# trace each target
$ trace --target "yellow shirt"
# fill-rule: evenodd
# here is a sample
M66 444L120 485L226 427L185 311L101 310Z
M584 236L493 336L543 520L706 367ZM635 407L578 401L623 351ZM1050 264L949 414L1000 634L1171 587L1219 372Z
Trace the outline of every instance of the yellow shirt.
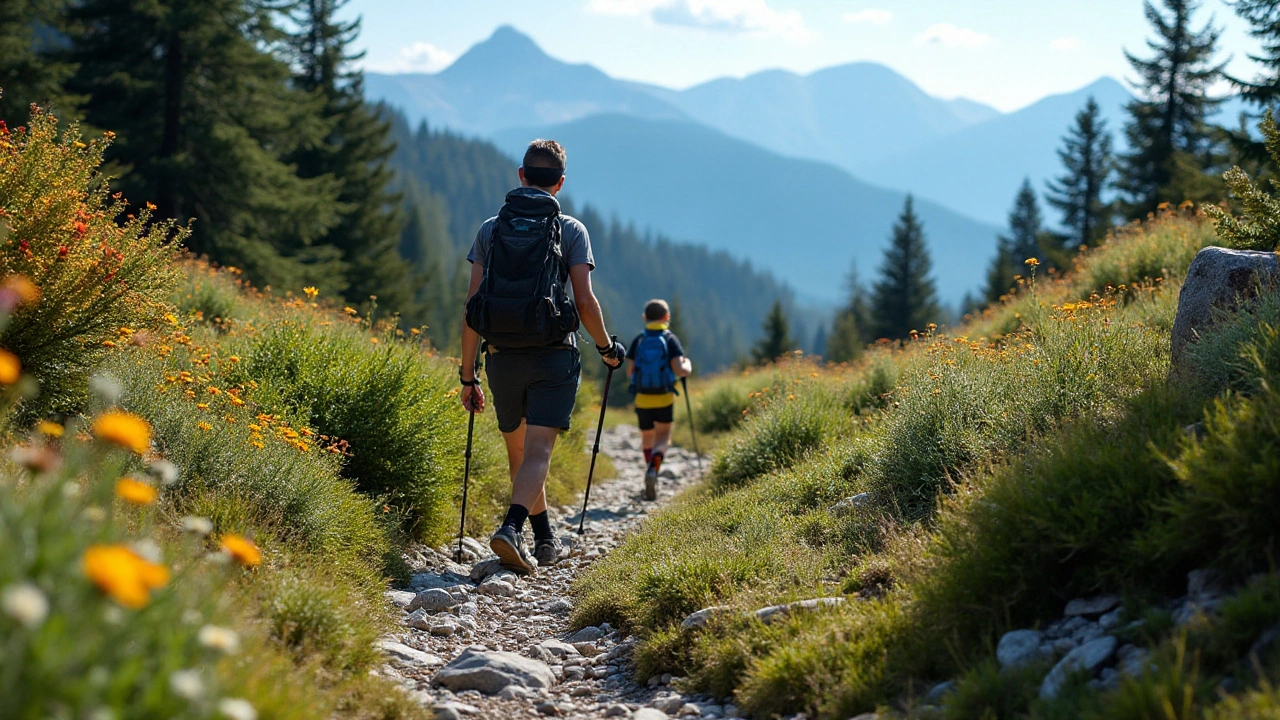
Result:
M635 407L638 409L658 409L672 406L675 402L675 393L647 394L637 393L635 396ZM665 330L669 328L669 323L655 322L646 324L646 330Z

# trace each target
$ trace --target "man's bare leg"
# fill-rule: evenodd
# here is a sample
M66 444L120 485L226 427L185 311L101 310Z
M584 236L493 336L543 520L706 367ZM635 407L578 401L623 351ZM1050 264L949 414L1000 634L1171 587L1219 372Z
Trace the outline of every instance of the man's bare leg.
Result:
M502 527L490 541L491 547L501 560L504 566L522 572L530 573L535 569L525 557L519 544L524 521L535 515L539 516L540 520L534 520L537 525L547 524L545 493L545 484L549 469L551 455L559 430L555 428L522 425L519 429L503 436L511 453L514 445L520 457L520 461L512 476L513 487L511 505ZM505 535L508 528L514 531L514 542ZM509 454L509 465L515 466L513 456ZM523 443L517 440L522 433Z

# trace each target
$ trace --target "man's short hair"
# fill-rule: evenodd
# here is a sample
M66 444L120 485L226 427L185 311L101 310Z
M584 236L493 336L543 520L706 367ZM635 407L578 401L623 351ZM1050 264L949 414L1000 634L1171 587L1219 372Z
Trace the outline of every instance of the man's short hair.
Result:
M660 299L654 299L645 304L644 314L645 320L651 322L661 320L669 315L670 312L668 303L664 300Z
M562 172L565 170L567 157L565 150L557 141L545 139L535 139L528 146L522 162L522 167L527 168L535 167L556 169Z

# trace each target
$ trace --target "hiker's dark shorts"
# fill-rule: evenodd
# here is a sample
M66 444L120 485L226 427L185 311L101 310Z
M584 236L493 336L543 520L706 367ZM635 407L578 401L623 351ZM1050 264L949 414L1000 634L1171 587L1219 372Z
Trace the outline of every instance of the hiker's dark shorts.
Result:
M580 378L581 363L578 349L569 346L531 351L491 351L486 356L486 373L500 431L505 433L517 430L523 418L529 425L566 429L570 428L570 422Z
M640 430L650 430L654 429L655 423L672 423L674 418L674 404L665 407L648 409L636 408L636 413Z

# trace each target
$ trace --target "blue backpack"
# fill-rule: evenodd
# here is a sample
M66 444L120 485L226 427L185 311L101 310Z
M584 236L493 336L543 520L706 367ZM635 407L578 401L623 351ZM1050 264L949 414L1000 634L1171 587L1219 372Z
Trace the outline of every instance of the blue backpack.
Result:
M675 391L676 377L670 366L669 348L667 338L667 331L646 329L637 343L634 361L635 365L630 388L631 394L663 394Z

